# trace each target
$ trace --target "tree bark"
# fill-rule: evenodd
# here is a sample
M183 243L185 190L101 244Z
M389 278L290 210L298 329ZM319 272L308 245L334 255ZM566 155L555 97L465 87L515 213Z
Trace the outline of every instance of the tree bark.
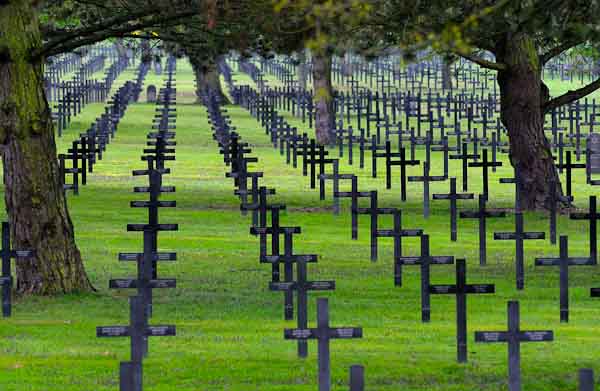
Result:
M452 61L448 59L443 59L442 66L442 87L444 90L448 90L453 88L452 77L452 67L453 61Z
M206 91L212 91L217 94L220 100L224 104L230 104L229 100L223 91L217 66L215 62L211 61L204 61L192 59L191 62L196 80L196 94L198 103L202 103L202 94Z
M313 80L315 107L315 130L317 142L322 145L328 145L333 144L335 140L334 133L334 123L335 119L333 103L333 91L331 75L332 63L332 58L331 54L325 53L320 53L316 51L312 55L313 67Z
M37 255L31 260L17 262L17 289L25 294L55 294L93 290L86 273L80 253L75 243L74 230L69 214L62 182L59 173L53 127L48 103L44 94L42 62L30 60L30 53L42 45L35 5L28 1L11 1L0 7L0 50L6 54L0 57L0 150L2 154L5 189L5 202L13 240L13 247L17 249L33 249Z
M152 54L152 50L149 39L142 39L141 42L141 59L142 63L151 63L153 59Z
M301 90L307 90L307 79L308 77L306 61L306 49L302 48L297 53L297 58L298 62L297 73L298 85Z
M548 90L541 79L541 66L533 39L524 33L508 34L498 46L497 53L498 59L507 66L507 70L498 72L498 80L501 96L501 119L508 131L510 143L510 158L512 165L519 170L521 177L519 187L521 198L521 209L525 210L548 209L551 204L550 184L554 180L557 184L557 195L562 195L562 191L559 178L552 158L551 147L543 131L544 119L543 105L548 98Z

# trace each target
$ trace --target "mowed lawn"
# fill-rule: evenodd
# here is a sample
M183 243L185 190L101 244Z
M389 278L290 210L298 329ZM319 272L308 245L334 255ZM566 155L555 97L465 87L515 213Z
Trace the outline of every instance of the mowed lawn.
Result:
M369 156L364 170L342 158L341 172L358 174L360 191L378 190L381 206L402 208L405 228L423 228L431 237L432 255L451 255L467 259L469 283L495 283L497 294L469 297L469 363L456 364L454 297L432 296L432 318L429 324L420 323L419 267L405 267L403 287L393 287L392 240L380 239L379 261L369 261L369 217L360 218L359 240L351 241L349 204L344 199L341 215L333 216L329 183L327 201L321 201L299 169L288 166L255 120L244 109L230 106L228 110L234 125L260 159L253 169L264 171L263 185L278 189L273 201L287 203L288 210L282 213L282 226L302 226L302 234L295 238L294 251L298 254L319 254L319 263L308 266L310 280L336 280L336 292L310 294L309 322L315 325L315 297L329 297L331 323L335 326L362 326L365 334L361 340L336 340L331 343L333 390L347 390L348 367L353 364L366 365L367 390L486 390L507 390L507 347L503 344L474 344L473 331L506 329L506 302L519 299L524 330L550 329L555 331L555 342L526 344L522 348L522 372L525 391L576 390L577 369L584 367L599 369L597 347L600 342L600 300L589 298L589 287L600 286L598 267L575 267L570 269L571 323L559 324L558 269L533 267L535 256L558 256L558 247L547 240L526 242L526 290L515 291L514 242L492 240L493 231L513 231L513 216L488 222L488 266L478 266L477 222L473 220L459 221L459 241L450 242L448 202L433 201L430 219L422 218L422 184L410 184L408 201L401 204L397 173L392 190L386 190L383 169L377 179L371 178ZM250 216L242 216L227 171L212 136L204 107L193 104L193 75L187 62L178 62L177 160L167 165L173 169L164 184L177 186L177 193L164 195L164 200L177 200L177 208L161 210L161 223L179 223L180 231L159 234L160 251L177 251L178 262L160 265L159 276L177 278L177 289L155 291L153 324L176 324L178 337L150 339L150 356L144 363L145 390L309 391L317 388L316 343L309 342L309 359L302 360L296 357L296 343L283 339L283 328L295 327L295 321L283 321L283 294L269 291L270 266L258 263L258 239L249 234ZM129 201L144 199L131 190L144 182L131 176L131 170L145 167L140 157L156 106L139 102L130 106L104 156L78 197L69 194L69 204L80 249L97 293L55 297L17 298L13 318L0 320L0 390L28 390L101 391L118 389L118 362L129 360L129 338L101 339L95 336L96 326L127 324L129 317L128 297L134 291L108 289L108 279L134 276L134 265L117 261L117 253L142 251L142 234L126 232L126 224L147 221L146 210L129 208ZM563 215L559 220L559 233L569 235L571 255L584 257L588 252L587 223L572 221ZM505 165L490 176L491 208L509 208L514 198L514 186L497 184L499 178L513 176L505 155ZM103 104L89 105L59 140L59 151L64 152L70 143L102 110ZM432 284L454 283L454 266L433 266ZM587 207L587 197L593 193L578 170L574 187L579 207ZM526 230L548 231L546 214L526 214ZM480 171L471 170L470 191L478 192L482 189ZM418 239L405 239L404 254L419 254ZM432 184L432 193L446 193L450 186L447 182ZM441 174L442 159L435 153L432 174ZM164 77L151 73L146 83L160 85ZM462 201L459 208L474 209L477 201ZM453 160L451 170L460 179L460 164ZM288 116L289 121L308 132L307 126ZM381 218L381 227L391 227L391 218ZM411 175L421 175L421 169L412 169ZM235 78L247 83L246 75Z

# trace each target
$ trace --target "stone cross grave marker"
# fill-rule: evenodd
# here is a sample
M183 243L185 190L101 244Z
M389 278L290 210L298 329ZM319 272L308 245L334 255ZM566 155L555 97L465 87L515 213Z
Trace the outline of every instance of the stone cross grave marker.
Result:
M515 232L494 232L494 240L515 240L515 249L516 257L515 261L516 267L516 286L518 290L524 289L524 240L538 240L545 239L545 232L525 232L524 227L523 214L520 210L515 213Z
M22 260L32 259L35 255L34 251L28 250L15 250L11 249L10 236L10 227L8 222L2 222L2 247L0 250L0 257L2 261L2 277L0 277L0 284L2 287L2 311L4 317L10 317L12 312L12 294L13 278L11 272L11 259Z
M585 266L596 265L590 257L569 257L568 252L568 238L565 234L560 237L560 258L536 258L535 265L538 266L559 266L560 270L560 322L569 322L569 266Z
M457 241L457 200L467 200L475 198L473 193L457 193L456 184L456 178L450 178L450 192L447 194L433 194L433 200L446 200L450 201L450 233L451 241Z
M452 285L430 285L430 294L454 294L456 297L456 313L457 335L457 362L467 362L467 294L491 294L495 293L495 285L491 284L467 284L466 279L466 263L465 259L456 259L456 284Z
M324 298L317 298L317 328L291 329L284 329L284 339L299 340L318 339L318 365L319 391L331 391L330 348L330 339L347 339L362 338L363 334L362 328L350 327L332 328L329 324L329 316L328 299Z
M508 343L508 353L509 391L521 391L520 346L521 342L545 342L554 340L553 331L522 331L520 328L520 314L518 301L508 301L508 331L481 331L475 332L475 342L486 343Z
M430 269L431 265L452 264L454 263L454 256L432 256L430 253L430 248L429 235L421 235L421 255L416 257L400 257L398 261L401 265L420 265L421 276L421 314L422 322L427 323L430 321L430 314L431 310L430 305Z

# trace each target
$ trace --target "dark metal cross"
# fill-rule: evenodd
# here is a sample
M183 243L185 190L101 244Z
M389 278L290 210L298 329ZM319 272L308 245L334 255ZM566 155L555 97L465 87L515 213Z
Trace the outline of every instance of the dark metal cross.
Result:
M421 275L421 302L422 322L430 322L430 293L429 289L430 283L430 265L450 264L454 263L454 256L434 256L430 255L429 235L421 235L421 255L416 257L400 257L397 262L401 265L420 265Z
M271 291L283 291L293 295L294 289L297 293L297 324L299 329L304 329L308 327L307 303L309 291L326 291L335 289L335 281L307 281L307 263L312 263L317 262L318 256L313 254L303 255L293 254L292 249L293 232L286 232L284 241L286 250L284 255L274 256L266 256L265 262L275 262L284 263L286 271L285 282L271 282L269 286ZM308 350L306 340L298 340L298 353L299 357L307 357ZM293 320L293 306L290 307L286 306L286 320ZM297 281L293 281L293 264L297 263Z
M572 155L571 151L566 151L566 163L560 163L556 166L561 170L566 169L566 175L565 179L566 185L566 196L572 196L572 169L582 169L588 167L583 163L572 163Z
M481 155L476 154L468 154L468 144L463 142L462 147L462 153L455 155L450 155L449 158L450 159L458 160L459 158L462 162L462 191L468 191L468 175L469 159L477 160Z
M335 159L332 163L332 174L320 174L319 177L320 180L331 180L333 184L333 196L334 204L333 206L335 215L338 215L340 210L339 193L339 188L340 180L352 180L355 176L352 174L339 174L339 161Z
M130 337L131 341L131 359L130 364L121 367L121 384L127 386L124 391L142 391L141 366L146 350L147 337L176 336L176 327L173 325L163 325L151 326L147 324L146 307L143 297L133 296L130 299L130 326L101 326L96 328L97 337ZM133 373L126 369L134 370L138 373Z
M347 192L340 192L334 193L334 197L343 198L351 198L351 238L355 241L358 237L358 199L362 197L370 197L370 192L362 193L358 191L358 180L357 176L353 175L351 179L351 191Z
M579 391L595 391L595 388L594 373L592 369L580 369L579 372Z
M402 266L399 262L402 256L402 237L415 237L423 235L423 229L402 229L401 212L399 209L391 209L390 211L393 216L393 229L378 229L376 232L377 237L390 237L394 239L394 282L395 286L402 286Z
M560 322L569 322L569 266L588 266L597 264L589 257L569 257L568 252L568 237L565 235L561 235L560 240L560 258L536 258L535 263L536 266L560 266Z
M486 265L487 255L487 218L495 218L506 217L506 213L501 211L486 211L486 199L483 195L479 195L479 209L476 211L464 211L460 213L460 218L471 218L479 220L479 257L480 265Z
M419 165L421 161L412 159L406 159L406 151L404 147L401 148L399 152L391 154L391 146L388 141L386 144L386 184L388 189L391 188L391 166L400 166L400 174L401 196L401 201L406 201L407 197L406 174L406 166L412 166ZM393 157L399 157L399 160L392 160Z
M589 220L589 239L590 257L596 264L597 260L597 220L600 219L600 215L597 211L597 207L596 196L590 196L589 201L589 208L588 213L575 212L570 214L570 219L577 220Z
M515 213L515 232L494 232L494 240L515 240L516 252L516 285L518 290L524 289L524 240L536 240L545 239L545 232L525 232L524 229L523 214L520 210Z
M408 179L409 182L423 182L423 212L424 218L428 218L430 213L430 202L429 198L430 190L430 182L437 181L445 181L447 178L444 176L433 176L429 175L430 171L430 167L428 162L423 162L423 176L409 176Z
M481 162L477 162L469 163L469 167L481 167L482 169L483 194L487 199L489 195L489 168L494 167L498 167L502 166L502 162L492 162L488 161L488 153L487 149L483 149L483 157Z
M318 363L319 391L331 391L330 347L330 339L345 339L362 338L362 328L349 327L337 328L331 328L329 324L329 317L328 300L325 298L317 298L317 328L285 329L284 334L285 339L297 340L318 339Z
M467 362L467 294L490 294L495 293L495 285L491 284L466 284L466 263L465 259L456 259L456 285L430 285L429 289L431 294L454 294L456 297L456 312L457 334L457 362Z
M13 278L11 272L11 259L19 260L20 259L29 259L33 258L35 254L34 251L28 250L15 250L11 249L10 236L10 227L8 222L2 222L2 247L0 250L0 257L2 260L2 276L0 279L0 285L2 285L2 311L4 317L10 317L12 310L12 303L11 299L12 294Z
M520 314L518 301L508 301L508 331L479 331L475 333L475 342L488 343L493 343L502 342L508 344L509 378L509 391L521 391L520 353L520 344L523 342L545 342L554 340L553 331L522 331L520 328Z
M457 200L466 200L475 198L473 193L457 193L456 186L456 178L450 178L450 193L446 194L433 194L433 200L446 200L450 201L450 223L451 241L457 241Z

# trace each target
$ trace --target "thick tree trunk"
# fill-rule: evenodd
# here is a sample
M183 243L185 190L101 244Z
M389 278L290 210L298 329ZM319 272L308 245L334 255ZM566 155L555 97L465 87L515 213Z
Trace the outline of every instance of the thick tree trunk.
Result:
M298 85L301 90L307 90L307 79L308 77L306 61L306 49L302 49L297 52L297 58L298 62L297 73Z
M508 69L498 73L498 79L501 95L501 119L508 131L510 143L510 157L512 165L518 168L522 179L520 184L521 208L525 210L548 209L551 201L550 185L552 181L560 182L552 157L551 149L543 130L544 121L542 105L548 98L548 91L541 79L541 66L538 59L537 51L532 38L524 34L513 34L505 38L497 52L499 60L507 65ZM560 184L557 188L558 194L562 195Z
M74 232L59 174L53 128L48 103L44 96L42 62L29 59L30 53L41 45L41 40L35 6L29 1L11 1L6 5L0 7L0 51L5 52L0 57L0 150L2 154L5 186L5 200L14 247L18 249L34 249L37 255L30 261L17 261L17 284L19 292L29 294L53 294L92 290L91 285L85 272L80 253L75 244Z
M196 60L191 61L196 80L196 94L198 102L202 103L202 94L208 91L212 91L217 94L223 104L230 104L229 98L223 92L219 74L216 63L212 62L204 62Z
M345 53L343 57L342 58L342 74L346 77L351 77L353 73L352 58L352 57L351 53Z
M447 59L443 59L442 66L442 88L445 90L451 89L453 88L452 77L452 70L451 70L453 62L451 60Z
M315 52L312 57L313 65L313 80L315 107L315 130L317 142L322 145L329 145L334 143L334 122L335 120L333 102L333 92L331 75L332 63L332 59L331 54Z
M152 54L152 50L149 39L144 39L142 40L141 41L141 61L144 63L151 63L153 59Z
M115 44L119 57L126 58L130 57L129 56L129 51L125 44L123 39L120 38L116 40Z

